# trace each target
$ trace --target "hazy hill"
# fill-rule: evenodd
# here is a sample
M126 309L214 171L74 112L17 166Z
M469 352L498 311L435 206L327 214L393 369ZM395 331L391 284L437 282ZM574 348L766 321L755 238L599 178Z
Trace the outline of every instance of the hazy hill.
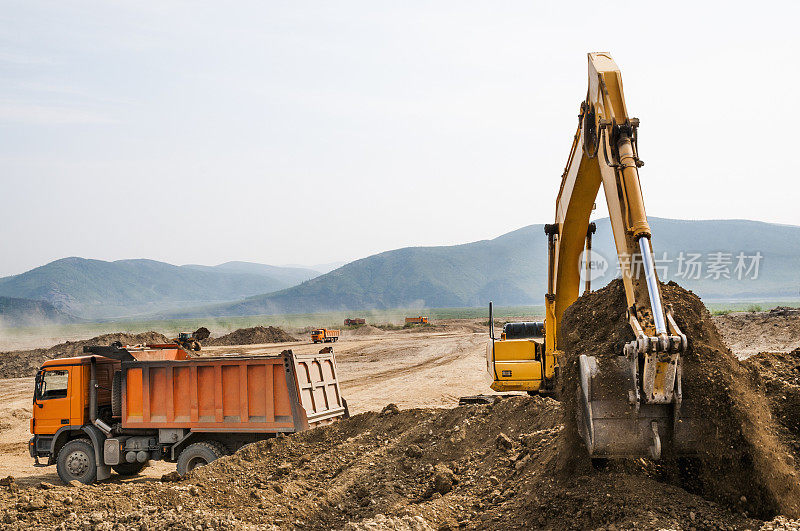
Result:
M232 262L213 267L192 265L178 266L151 260L122 260L111 262L72 257L55 261L22 274L0 279L0 296L13 297L46 301L58 309L81 317L92 318L104 318L149 313L206 303L237 300L251 295L279 290L316 276L316 272L306 269L282 268L242 262Z
M331 272L290 288L273 293L249 297L239 302L177 313L176 316L274 314L359 309L382 309L404 307L441 307L482 306L492 299L499 305L542 304L546 280L546 239L542 225L531 225L493 239L455 246L406 248L385 252L352 262ZM659 272L663 280L673 279L707 299L800 297L800 227L741 220L692 221L651 218L654 248L659 259L665 251L672 263L660 262L666 273ZM616 273L616 258L608 218L597 221L598 229L593 248L609 260L610 266L605 276L594 283L599 286L607 283ZM698 279L678 275L678 262L681 252L686 260L694 253L699 253L703 268ZM757 278L752 280L753 270L741 280L736 278L737 255L754 256L761 252ZM710 254L722 252L730 279L707 278Z
M46 324L62 324L78 322L82 320L59 310L49 303L44 301L7 297L0 297L0 326L36 326Z
M325 271L308 268L301 266L276 266L251 262L235 261L231 261L215 266L189 265L183 267L193 268L198 270L250 274L263 276L285 284L288 286L292 286L320 275Z

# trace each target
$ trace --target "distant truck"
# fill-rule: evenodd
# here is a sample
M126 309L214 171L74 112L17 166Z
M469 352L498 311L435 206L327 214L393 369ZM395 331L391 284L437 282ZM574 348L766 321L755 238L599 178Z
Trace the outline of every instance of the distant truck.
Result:
M172 346L112 347L85 347L84 351L92 355L46 361L36 374L29 451L37 466L55 465L59 476L66 484L75 480L87 484L110 477L112 470L123 476L135 475L151 460L175 461L179 475L232 453L247 443L304 430L349 416L346 401L341 397L334 355L329 347L317 355L294 355L290 349L277 356L234 356L190 358L185 350Z
M364 318L347 318L343 321L345 326L361 325L367 324Z
M428 317L420 316L416 317L406 317L405 320L405 324L428 324Z
M338 341L340 335L340 331L335 329L327 329L324 328L320 329L316 329L311 332L311 339L313 343L317 343L332 342Z

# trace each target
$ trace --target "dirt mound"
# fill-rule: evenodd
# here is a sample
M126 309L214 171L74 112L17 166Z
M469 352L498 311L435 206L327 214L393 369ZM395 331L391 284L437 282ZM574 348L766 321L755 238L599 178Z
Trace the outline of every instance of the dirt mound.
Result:
M0 486L0 519L13 529L57 526L63 521L78 527L119 522L126 527L156 528L185 525L221 528L264 528L272 525L284 528L323 529L501 529L548 528L552 529L623 528L758 528L760 522L743 517L681 489L641 475L599 472L562 481L550 474L549 465L555 452L561 414L559 404L551 399L520 397L501 400L491 406L465 406L452 409L415 409L365 413L319 429L246 446L237 453L193 472L184 482L108 483L88 487L22 488L17 494Z
M165 343L169 341L164 335L151 331L137 334L116 333L101 335L88 340L70 341L45 349L38 349L22 351L16 351L0 353L0 378L12 378L33 376L44 361L61 357L83 356L83 346L99 345L104 346L118 341L125 345L132 345L150 343Z
M773 416L780 426L779 433L786 444L792 451L796 460L800 459L800 347L789 353L762 353L752 356L741 363L752 369L763 380Z
M383 333L383 331L376 327L371 325L366 324L359 326L350 332L350 335L355 336L361 336L378 335Z
M672 282L661 286L664 302L672 305L677 323L689 339L689 348L683 359L683 397L699 401L717 435L706 443L691 472L683 468L685 461L674 462L668 472L678 478L692 476L688 481L694 489L733 508L746 509L752 514L768 517L778 514L794 516L800 514L800 489L789 452L775 434L775 426L771 418L768 402L758 379L740 363L726 347L707 310L696 295ZM581 297L563 314L561 347L565 352L563 391L566 419L574 418L577 377L577 356L582 353L592 353L598 357L602 373L603 361L621 354L624 343L634 338L625 317L626 301L622 280L616 280L604 288ZM577 431L565 430L563 455L574 455L580 446L576 444ZM576 459L563 462L567 470L573 469Z
M775 311L752 313L732 313L712 317L715 323L727 345L740 359L761 352L787 352L800 347L800 311L783 307Z
M203 345L212 346L221 346L244 345L287 342L299 341L281 328L271 326L267 327L257 326L257 327L238 329L230 333L217 338L212 338L203 342Z

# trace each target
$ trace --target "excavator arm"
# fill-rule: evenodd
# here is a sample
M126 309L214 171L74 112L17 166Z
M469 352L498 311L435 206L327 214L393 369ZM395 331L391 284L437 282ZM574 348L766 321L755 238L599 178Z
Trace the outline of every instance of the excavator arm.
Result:
M627 389L597 389L604 384L598 375L597 359L589 355L581 356L579 429L591 454L605 456L648 454L660 457L661 437L674 434L681 426L680 362L688 343L668 309L664 307L654 263L651 231L645 211L638 170L643 165L638 156L637 143L638 119L629 117L625 102L620 71L607 53L589 53L589 84L586 99L581 103L578 127L563 175L556 204L555 222L545 227L548 238L548 289L546 297L544 378L553 378L561 356L559 349L560 324L565 309L579 297L581 254L591 241L589 218L601 186L605 195L627 302L627 317L635 338L620 353L620 368L628 382ZM616 396L617 401L594 399Z

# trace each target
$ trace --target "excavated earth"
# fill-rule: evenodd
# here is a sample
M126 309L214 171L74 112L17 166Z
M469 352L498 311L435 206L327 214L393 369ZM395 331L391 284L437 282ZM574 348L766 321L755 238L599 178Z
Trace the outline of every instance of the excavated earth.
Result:
M381 412L367 412L330 426L287 437L257 443L192 473L184 481L110 482L93 486L66 487L43 484L36 488L0 487L0 520L8 528L141 528L203 529L207 528L388 529L611 529L758 529L761 522L663 481L650 472L595 471L563 478L557 473L556 452L559 445L561 412L558 402L545 398L514 397L504 399L490 406L462 406L451 409L399 409L390 405Z
M493 404L401 410L392 405L310 431L252 444L177 481L170 474L163 478L115 479L92 486L21 485L10 479L0 479L0 526L11 529L272 529L518 529L798 529L798 482L792 452L799 448L800 352L758 355L743 363L731 354L698 297L671 283L662 287L666 302L673 305L678 323L691 339L684 365L684 395L701 399L714 430L701 457L689 462L669 459L656 463L644 459L615 462L603 468L592 468L571 430L575 403L538 397L504 397ZM574 357L588 351L602 358L614 356L631 337L624 318L624 292L617 282L580 298L566 313L564 330L576 330L561 339L566 350L564 387L574 386Z
M238 329L230 333L217 338L212 338L202 341L203 346L222 346L245 345L299 341L281 328L272 326L265 327L261 326Z
M742 363L752 370L755 378L760 378L764 385L773 415L779 426L779 434L787 446L792 452L796 460L800 460L800 347L788 353L771 353L765 352L750 357Z
M683 396L696 402L710 425L698 457L690 462L677 459L658 464L663 474L681 485L729 507L740 509L762 518L782 514L797 517L800 513L800 488L794 458L779 434L780 427L773 417L762 381L736 358L726 346L704 305L696 295L672 282L661 287L664 302L673 307L676 322L689 339L688 351L683 356ZM566 419L574 418L578 380L577 356L582 353L591 353L599 359L599 375L613 387L615 373L606 369L621 352L624 344L634 338L625 318L626 300L622 281L616 280L604 288L582 297L565 312L562 324L563 335L560 345L565 351L562 384ZM568 422L560 458L565 469L573 471L577 463L586 463L574 424Z
M150 343L165 343L169 340L162 334L153 331L136 334L115 333L98 336L91 339L61 343L52 347L21 351L5 352L0 352L0 358L2 362L0 366L0 378L13 378L33 376L44 361L56 358L82 356L84 346L101 345L109 345L117 340L126 345L134 345Z

